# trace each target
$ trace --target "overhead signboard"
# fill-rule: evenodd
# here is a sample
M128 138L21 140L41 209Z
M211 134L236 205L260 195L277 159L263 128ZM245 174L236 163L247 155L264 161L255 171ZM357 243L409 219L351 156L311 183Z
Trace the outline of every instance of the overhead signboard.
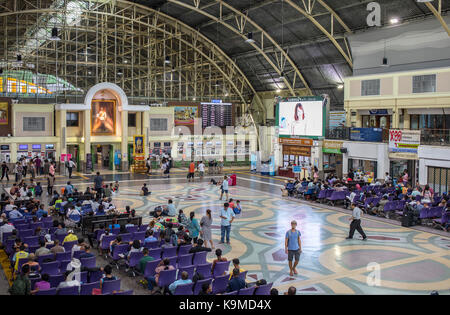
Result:
M420 145L421 131L419 130L407 130L389 129L389 158L410 159L418 159L418 149Z
M354 141L375 142L381 142L382 140L382 131L384 131L380 128L351 128L350 136L350 140Z

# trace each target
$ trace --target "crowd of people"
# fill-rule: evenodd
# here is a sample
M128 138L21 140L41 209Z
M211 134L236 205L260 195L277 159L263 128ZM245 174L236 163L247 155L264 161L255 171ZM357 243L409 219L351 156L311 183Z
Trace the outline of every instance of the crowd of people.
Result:
M301 198L311 201L326 202L333 206L337 202L342 201L344 207L347 209L353 204L361 208L363 212L370 215L391 218L394 214L400 219L405 213L410 213L413 217L414 224L421 224L421 215L422 209L429 209L432 207L441 207L442 213L436 215L437 219L448 215L450 209L448 205L449 195L445 193L437 195L429 185L423 186L416 182L413 187L409 180L408 172L405 170L399 178L393 179L387 172L383 180L377 179L371 180L369 176L365 175L361 172L355 172L351 169L348 174L341 179L332 173L327 176L325 180L308 178L289 180L282 189L282 193L286 196ZM393 201L401 201L401 207L392 211L385 205ZM445 222L441 225L435 222L435 226L438 226L449 232L449 222ZM330 197L332 192L345 192L345 194L340 196L336 200ZM423 220L427 222L430 220Z
M11 262L12 278L11 294L36 294L41 290L50 290L49 274L41 273L42 268L41 264L51 262L60 254L70 251L70 261L65 269L59 269L65 278L57 286L57 292L64 288L75 286L80 287L81 281L72 277L71 273L82 258L97 257L95 250L101 256L107 257L108 262L104 267L87 268L83 267L80 271L88 271L88 278L95 272L102 272L101 285L106 281L117 279L112 272L115 261L114 250L124 244L129 248L118 256L128 265L133 253L140 253L141 257L133 271L143 277L148 262L162 258L149 256L149 244L157 242L161 249L169 247L176 247L177 251L183 246L192 246L187 253L210 252L215 250L216 258L211 264L211 276L218 262L228 261L220 249L215 247L211 230L214 220L212 210L208 208L200 219L195 212L185 214L182 209L177 209L172 199L168 200L167 204L156 207L151 213L151 220L144 226L137 227L132 221L136 216L136 211L128 206L121 212L113 202L113 198L119 191L119 182L106 184L98 171L94 178L92 186L80 192L69 180L59 190L48 190L48 203L44 203L42 196L43 188L40 182L35 183L33 178L26 180L22 178L1 196L0 241L4 250L10 247L8 254ZM164 259L155 267L154 276L142 279L151 294L174 294L178 285L204 280L206 275L198 273L191 275L181 271L180 277L168 285L162 287L158 287L158 277L162 270L177 269L172 260ZM225 202L220 212L221 238L219 244L230 243L231 226L236 217L242 210L239 200L228 199L228 180L226 175L221 185L221 193L226 193L228 202ZM230 273L227 286L223 293L267 284L264 279L254 282L245 282L245 275L238 258L232 258L233 267ZM112 217L110 224L101 225L91 233L82 236L79 229L83 217L106 216ZM28 243L28 238L22 238L20 224L26 223L33 229L31 236L39 239L37 244ZM128 240L121 239L134 227L145 232L145 237L141 240L136 239ZM213 291L210 283L201 287L198 295L210 295ZM118 224L118 217L124 214L128 216L127 223ZM100 246L107 236L114 236L105 247ZM53 254L53 259L47 259L41 262L39 257ZM66 248L71 242L75 244L70 248ZM144 183L142 191L146 193ZM199 170L205 171L200 165ZM225 269L224 274L229 274Z

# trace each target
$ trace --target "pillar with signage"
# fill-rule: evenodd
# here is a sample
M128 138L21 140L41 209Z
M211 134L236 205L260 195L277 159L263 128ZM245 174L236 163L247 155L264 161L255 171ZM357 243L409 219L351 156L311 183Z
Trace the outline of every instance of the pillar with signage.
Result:
M390 171L391 178L399 179L404 173L406 169L409 179L409 183L413 186L418 176L418 149L420 145L421 131L419 130L407 130L389 129L389 149Z

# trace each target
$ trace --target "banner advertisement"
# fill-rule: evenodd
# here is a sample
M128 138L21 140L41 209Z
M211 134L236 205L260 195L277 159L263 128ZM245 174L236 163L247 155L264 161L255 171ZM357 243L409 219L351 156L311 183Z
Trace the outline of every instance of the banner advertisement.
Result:
M300 98L296 99L291 99L281 100L278 104L278 112L279 136L303 136L320 137L324 136L324 113L323 98Z
M389 157L393 158L406 159L418 159L418 149L420 144L421 130L405 130L389 129Z
M144 155L144 142L144 135L134 135L133 138L133 155L136 156Z
M380 128L351 128L350 136L350 140L356 141L375 142L381 142L382 140L382 131L384 131Z
M343 142L341 141L336 141L324 140L322 149L323 153L336 154L342 154L340 149L343 147Z
M346 122L346 112L344 111L333 111L329 113L329 128L332 129L338 128L340 127L344 127Z

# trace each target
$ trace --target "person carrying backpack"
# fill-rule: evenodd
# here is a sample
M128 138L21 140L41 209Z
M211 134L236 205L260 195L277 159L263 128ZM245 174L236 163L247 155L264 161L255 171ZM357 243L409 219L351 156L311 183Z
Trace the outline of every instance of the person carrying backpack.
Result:
M26 264L22 266L22 273L18 274L15 280L9 290L10 295L30 295L31 293L31 282L28 276L30 272L30 265Z

